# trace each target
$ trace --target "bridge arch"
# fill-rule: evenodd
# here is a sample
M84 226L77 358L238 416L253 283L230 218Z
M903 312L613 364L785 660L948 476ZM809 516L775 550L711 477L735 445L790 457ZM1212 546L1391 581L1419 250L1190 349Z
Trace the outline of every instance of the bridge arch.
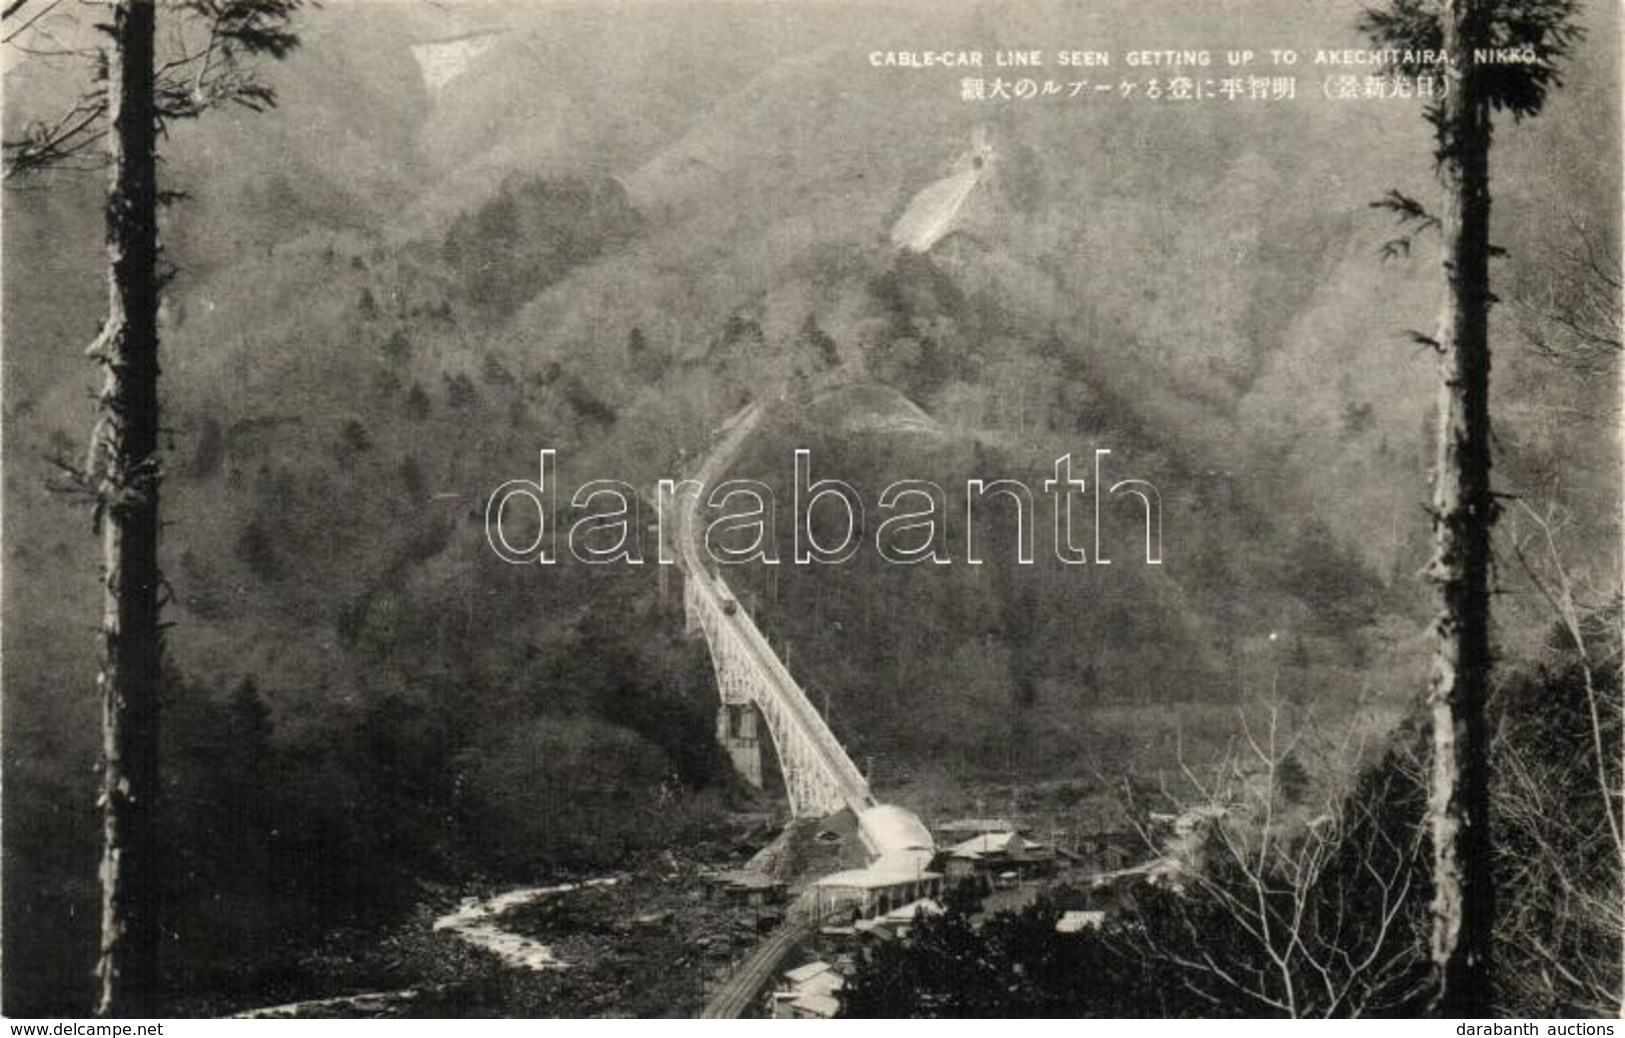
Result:
M778 759L793 816L820 817L847 807L860 812L875 805L868 783L749 616L738 605L736 597L703 550L703 535L696 517L702 494L725 471L761 418L760 408L752 403L723 426L722 435L693 479L681 481L671 499L661 497L662 507L671 509L676 521L660 528L675 530L678 563L684 574L684 601L689 629L706 637L721 700L716 731L741 775L759 786L761 782L760 728L765 727Z

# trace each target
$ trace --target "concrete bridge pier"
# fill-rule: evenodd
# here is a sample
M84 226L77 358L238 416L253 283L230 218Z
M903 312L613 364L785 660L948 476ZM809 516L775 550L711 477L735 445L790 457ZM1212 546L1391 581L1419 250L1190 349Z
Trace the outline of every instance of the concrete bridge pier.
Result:
M717 739L727 752L735 771L755 788L763 788L762 756L759 735L759 714L751 703L724 703L720 706L717 718Z

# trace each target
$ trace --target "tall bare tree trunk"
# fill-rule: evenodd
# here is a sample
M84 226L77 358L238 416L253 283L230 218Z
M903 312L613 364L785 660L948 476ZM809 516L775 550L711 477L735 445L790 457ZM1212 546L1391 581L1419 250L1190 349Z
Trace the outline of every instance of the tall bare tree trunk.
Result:
M119 0L114 10L108 78L112 180L107 200L106 225L110 287L108 320L94 353L105 374L91 451L104 553L104 609L99 687L103 705L104 770L101 797L104 831L98 1013L110 1016L154 1016L159 1002L159 942L156 807L158 788L158 703L161 645L158 555L159 514L157 297L159 292L154 77L154 0Z
M1453 1017L1489 1015L1492 995L1491 944L1494 897L1490 863L1488 738L1485 706L1492 664L1489 631L1490 536L1496 505L1490 486L1489 343L1489 185L1490 109L1472 51L1487 44L1486 0L1445 0L1444 47L1454 72L1438 123L1439 169L1445 190L1442 227L1447 295L1440 326L1440 416L1433 504L1435 552L1429 572L1440 594L1429 695L1433 725L1433 775L1429 809L1435 855L1432 954L1437 980L1435 1011Z

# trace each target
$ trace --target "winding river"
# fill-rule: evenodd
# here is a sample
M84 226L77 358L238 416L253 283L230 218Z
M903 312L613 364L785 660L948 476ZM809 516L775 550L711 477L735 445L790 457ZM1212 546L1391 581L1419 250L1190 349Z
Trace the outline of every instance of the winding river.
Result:
M570 965L556 956L551 946L505 929L500 924L501 917L515 908L551 897L587 888L611 886L621 882L620 877L607 877L543 887L518 888L483 899L471 897L464 898L455 910L434 920L433 930L443 932L490 953L512 968L540 971L568 969Z

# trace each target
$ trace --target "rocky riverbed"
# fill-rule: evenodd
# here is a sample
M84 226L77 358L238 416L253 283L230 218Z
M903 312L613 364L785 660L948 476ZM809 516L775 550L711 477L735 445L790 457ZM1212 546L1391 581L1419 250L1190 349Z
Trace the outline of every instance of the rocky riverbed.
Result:
M509 887L486 883L434 893L407 919L384 932L340 934L311 958L308 970L324 984L309 1000L247 1010L254 1015L306 1017L437 1016L589 1017L596 1016L685 1017L696 1015L710 992L778 920L781 906L753 905L719 892L704 877L713 871L741 869L773 836L772 829L755 826L748 835L672 850L631 864L622 871Z

